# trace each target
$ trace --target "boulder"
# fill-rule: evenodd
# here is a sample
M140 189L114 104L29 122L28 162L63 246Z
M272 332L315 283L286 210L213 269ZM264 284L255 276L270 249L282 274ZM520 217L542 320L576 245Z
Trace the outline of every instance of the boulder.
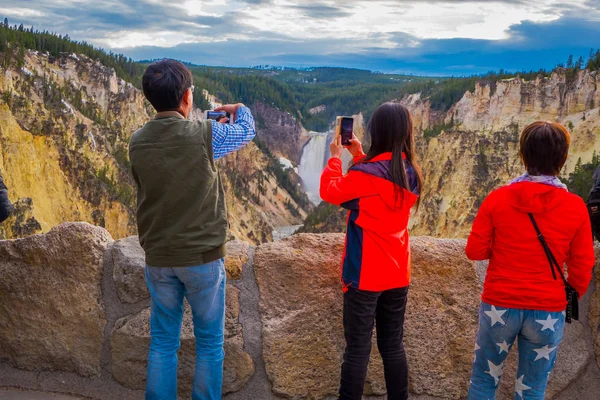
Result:
M138 314L123 318L116 323L111 336L112 373L115 380L127 387L133 389L141 389L145 388L147 359L150 340L150 332L149 325L150 309L145 309ZM254 365L252 359L243 349L242 327L239 323L239 290L231 285L227 286L227 303L225 337L225 352L223 394L238 391L250 378L254 372ZM178 380L180 395L190 398L192 387L195 363L195 342L191 310L186 302L181 335L181 348L179 352L179 363Z
M343 234L300 234L280 241L259 246L254 254L255 270L260 292L260 302L264 339L263 354L267 373L275 393L285 397L301 399L321 399L336 395L344 346L342 322L342 293L340 281L340 258L343 247ZM470 262L464 255L465 240L443 240L426 237L415 237L411 239L412 255L412 279L407 309L405 328L405 346L409 364L410 392L425 398L454 399L464 398L468 390L478 317L482 281L487 264ZM557 363L548 388L549 397L555 396L577 379L588 363L589 357L585 340L585 328L578 322L567 327L564 341L560 348ZM381 361L374 345L365 393L377 395L385 393ZM516 369L517 352L512 350L498 395L498 399L511 399Z
M405 332L405 344L409 365L410 386L411 392L448 399L464 398L468 390L478 318L481 291L476 264L466 258L464 250L466 244L465 240L443 240L426 237L411 238L412 258L412 280L407 309Z
M242 269L244 264L248 262L250 244L247 242L238 240L235 240L227 242L226 247L227 255L225 261L225 265L228 279L237 280L241 278Z
M254 265L260 296L260 309L263 327L263 356L268 377L271 382L274 393L284 397L299 399L320 399L337 394L341 361L344 347L342 320L342 292L340 283L339 266L344 236L340 234L319 235L311 234L300 234L278 241L259 246L255 251ZM374 382L377 389L384 385L379 372L375 378L372 371L381 371L381 359L375 359L371 365L368 383ZM365 394L383 394L366 389Z
M264 345L263 353L267 371L275 393L286 397L319 399L337 394L344 344L342 324L342 293L340 279L340 259L343 248L343 234L316 235L300 233L284 240L259 246L255 254L255 269L260 292L260 305L263 325ZM410 366L410 386L413 393L449 398L458 398L466 393L476 326L478 302L480 290L474 265L464 257L464 241L415 238L413 242L413 283L410 290L406 326L406 348ZM365 391L365 395L380 395L385 393L381 360L374 345Z
M46 234L32 236L12 241L0 241L0 322L0 359L7 359L17 368L32 370L74 371L84 376L98 375L101 371L100 360L103 341L103 333L106 321L101 288L104 252L112 239L107 230L84 223L65 223L54 228Z
M145 263L145 254L139 243L139 239L136 235L113 242L107 251L107 259L111 260L113 265L112 270L114 280L119 298L123 303L136 303L150 297L145 281L144 271Z
M107 251L107 258L112 264L113 277L119 298L123 303L136 303L150 297L146 284L144 275L145 259L145 254L139 243L138 236L134 236L116 241L111 245ZM235 240L227 243L226 246L227 255L225 259L225 266L228 279L235 280L240 279L243 265L248 261L249 243L241 241Z

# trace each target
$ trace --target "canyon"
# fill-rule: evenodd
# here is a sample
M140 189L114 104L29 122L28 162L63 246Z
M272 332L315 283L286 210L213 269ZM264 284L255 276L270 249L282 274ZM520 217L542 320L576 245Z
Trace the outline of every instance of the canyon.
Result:
M468 234L471 224L482 201L491 190L506 184L524 172L518 152L520 132L529 124L538 120L558 122L564 125L570 130L572 138L568 161L562 172L563 179L573 172L579 159L584 163L591 161L594 154L600 152L600 74L596 71L581 70L572 77L563 70L557 70L545 77L540 75L536 80L527 81L519 77L495 82L478 82L473 92L468 92L447 111L433 109L429 101L418 94L406 96L400 100L412 113L418 140L418 151L425 180L422 207L412 220L413 234L449 237L464 237Z
M419 161L424 177L421 207L412 216L410 226L412 234L438 237L463 238L467 236L479 206L488 193L522 174L524 170L518 153L520 132L530 123L540 120L559 122L570 130L572 138L569 157L560 177L566 179L579 163L590 163L596 154L600 154L600 74L596 71L582 70L573 75L559 69L546 76L539 75L537 79L528 81L520 77L490 82L477 82L474 91L467 91L461 99L446 110L433 107L429 98L420 93L410 94L394 100L403 103L412 113ZM345 211L321 203L308 218L302 232L342 232L345 228Z
M45 231L65 221L85 221L104 227L117 239L136 233L135 216L135 191L128 160L128 144L131 134L153 116L154 111L137 88L117 77L115 71L83 55L65 54L58 58L34 51L27 51L22 68L14 66L2 70L0 77L0 167L9 190L9 197L16 207L12 217L0 227L0 238L15 238ZM271 153L251 142L246 148L219 161L227 193L232 235L255 243L269 241L276 227L300 224L310 209L308 201L302 193L289 194L278 180L278 164ZM270 138L285 132L297 139L293 146L273 147L277 154L295 160L301 149L302 128L294 117L271 106L259 103L251 106L259 122L258 136L268 142ZM290 172L291 186L299 184L300 178Z
M0 237L13 238L46 231L63 221L86 221L107 228L116 239L135 234L135 191L128 164L127 148L130 135L154 114L138 89L118 77L114 70L82 55L65 54L57 58L34 51L27 51L23 68L9 67L0 76L0 168L5 176L16 211L9 221L0 227ZM432 106L430 99L419 92L391 100L406 104L413 116L419 158L425 179L421 207L410 220L413 234L441 237L466 237L478 208L486 194L523 173L517 149L520 131L533 120L548 120L561 122L570 129L573 138L569 160L562 173L563 178L573 171L578 161L589 162L595 153L600 153L600 78L597 71L580 70L575 74L559 69L530 81L519 77L478 83L447 109ZM257 122L258 139L242 150L219 161L227 193L232 236L256 244L267 242L309 219L303 230L315 232L340 232L344 230L343 211L321 208L310 214L312 207L320 202L318 194L319 175L326 162L333 127L327 132L307 132L297 117L264 101L250 103ZM361 113L354 115L356 135L364 139L365 123ZM205 90L203 95L215 104L220 99ZM344 165L348 165L350 157L345 153Z

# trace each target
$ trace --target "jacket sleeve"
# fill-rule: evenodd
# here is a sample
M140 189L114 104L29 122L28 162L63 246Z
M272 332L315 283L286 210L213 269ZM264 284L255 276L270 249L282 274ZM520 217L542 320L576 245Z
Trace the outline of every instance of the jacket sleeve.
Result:
M331 158L321 175L320 188L320 196L323 201L339 206L346 202L371 195L376 193L370 184L365 185L365 179L362 173L354 171L343 176L342 161L338 158Z
M0 223L7 219L12 211L12 206L8 197L8 191L6 186L3 181L1 174L0 177Z
M492 246L494 230L493 222L489 208L489 195L483 202L477 214L473 224L472 229L467 242L466 251L467 257L471 260L487 260L491 258L492 252Z
M585 209L581 211L585 213L584 222L577 232L571 243L569 254L566 261L568 274L568 283L577 290L580 296L583 296L587 290L592 277L592 271L595 264L595 255L591 225L587 212L587 208L582 205Z

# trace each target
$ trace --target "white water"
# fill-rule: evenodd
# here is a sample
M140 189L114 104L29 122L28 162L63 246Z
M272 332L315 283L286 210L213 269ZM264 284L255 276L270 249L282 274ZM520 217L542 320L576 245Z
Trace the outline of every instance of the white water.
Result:
M310 201L315 204L318 204L322 201L319 195L320 177L326 162L327 148L328 144L327 137L328 133L310 132L311 139L304 147L299 168L299 174L302 179L305 190Z
M95 138L92 132L90 131L88 131L88 135L90 138L92 142L93 148L95 150L97 150L97 144L95 140Z
M290 226L285 226L276 228L272 233L273 235L273 239L274 241L281 240L294 234L297 230L303 226L304 225L294 225Z

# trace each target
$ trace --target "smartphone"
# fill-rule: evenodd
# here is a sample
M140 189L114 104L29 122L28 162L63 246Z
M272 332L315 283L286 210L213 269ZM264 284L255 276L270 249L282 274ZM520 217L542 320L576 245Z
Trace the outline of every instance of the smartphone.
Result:
M343 146L348 146L352 143L350 142L353 138L353 128L354 122L353 117L348 117L338 116L336 119L336 135L341 136L341 141Z
M230 115L224 111L220 111L208 110L204 112L204 119L211 119L217 121L221 120L223 117L227 118L227 122L231 121L230 120Z

